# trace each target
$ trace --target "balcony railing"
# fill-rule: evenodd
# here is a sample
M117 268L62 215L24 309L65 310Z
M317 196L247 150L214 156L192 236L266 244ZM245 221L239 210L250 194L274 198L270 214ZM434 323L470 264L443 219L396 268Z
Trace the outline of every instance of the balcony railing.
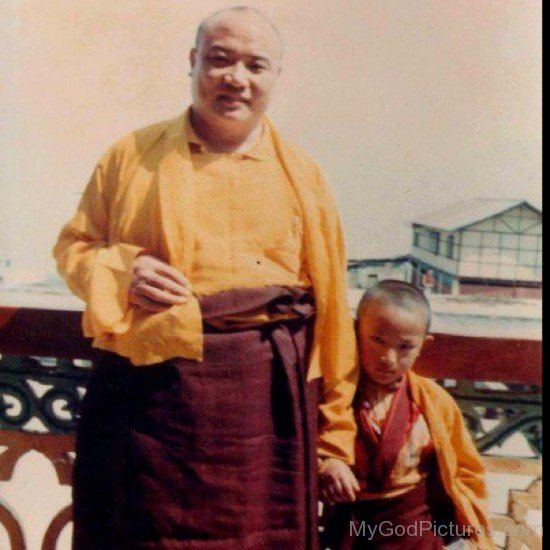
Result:
M478 337L442 334L435 334L435 344L423 354L418 371L441 381L460 404L478 448L484 453L499 446L513 435L522 434L534 458L520 460L505 457L485 456L488 471L522 474L535 478L526 491L510 491L508 513L493 516L493 528L502 534L501 546L520 549L522 541L529 548L542 548L541 534L526 523L527 509L540 509L542 437L541 424L541 340ZM0 307L0 481L9 481L22 457L30 451L36 451L48 459L55 469L58 484L70 485L74 443L73 434L94 351L80 333L80 312L9 307ZM12 550L29 549L22 523L10 505L0 497L0 523L6 531ZM60 510L51 510L51 520L41 539L41 550L55 550L61 532L71 521L70 505Z

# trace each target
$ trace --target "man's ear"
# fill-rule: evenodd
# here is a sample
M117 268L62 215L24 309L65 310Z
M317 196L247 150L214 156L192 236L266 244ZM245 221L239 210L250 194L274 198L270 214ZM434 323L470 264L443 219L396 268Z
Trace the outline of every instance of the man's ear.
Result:
M195 65L196 61L197 53L197 48L193 47L190 51L189 57L191 69L193 69Z

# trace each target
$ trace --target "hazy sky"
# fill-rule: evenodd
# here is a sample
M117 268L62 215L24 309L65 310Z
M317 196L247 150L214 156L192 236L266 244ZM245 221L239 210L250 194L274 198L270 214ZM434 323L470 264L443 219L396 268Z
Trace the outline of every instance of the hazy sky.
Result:
M284 69L270 114L282 133L312 153L331 182L342 214L350 258L391 255L409 250L409 222L417 216L464 198L479 197L525 198L541 206L541 1L529 0L251 0L247 4L261 8L278 25L286 43ZM3 0L0 15L0 187L0 257L10 255L16 269L40 271L51 269L50 250L61 225L70 215L100 153L124 132L180 113L189 102L188 52L199 20L212 11L235 3L215 1L141 0L49 0L45 10L43 0Z

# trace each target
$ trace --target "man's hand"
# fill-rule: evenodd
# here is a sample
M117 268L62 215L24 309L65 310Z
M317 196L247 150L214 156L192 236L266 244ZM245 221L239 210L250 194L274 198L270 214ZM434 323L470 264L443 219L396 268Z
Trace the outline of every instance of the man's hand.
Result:
M191 294L190 284L183 274L173 267L150 255L140 255L135 259L132 277L129 289L129 302L146 310L155 312L162 311L173 305L180 305L186 303Z
M325 459L319 469L319 475L322 499L329 504L334 504L337 502L348 502L355 501L356 497L356 493L360 491L360 487L358 482L350 467L341 460L334 458Z

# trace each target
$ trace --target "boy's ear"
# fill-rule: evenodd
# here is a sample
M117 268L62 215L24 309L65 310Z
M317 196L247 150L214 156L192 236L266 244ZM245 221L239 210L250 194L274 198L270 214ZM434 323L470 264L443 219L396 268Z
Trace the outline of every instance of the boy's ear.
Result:
M427 334L424 339L423 345L430 345L434 343L435 339L435 337L431 334Z

